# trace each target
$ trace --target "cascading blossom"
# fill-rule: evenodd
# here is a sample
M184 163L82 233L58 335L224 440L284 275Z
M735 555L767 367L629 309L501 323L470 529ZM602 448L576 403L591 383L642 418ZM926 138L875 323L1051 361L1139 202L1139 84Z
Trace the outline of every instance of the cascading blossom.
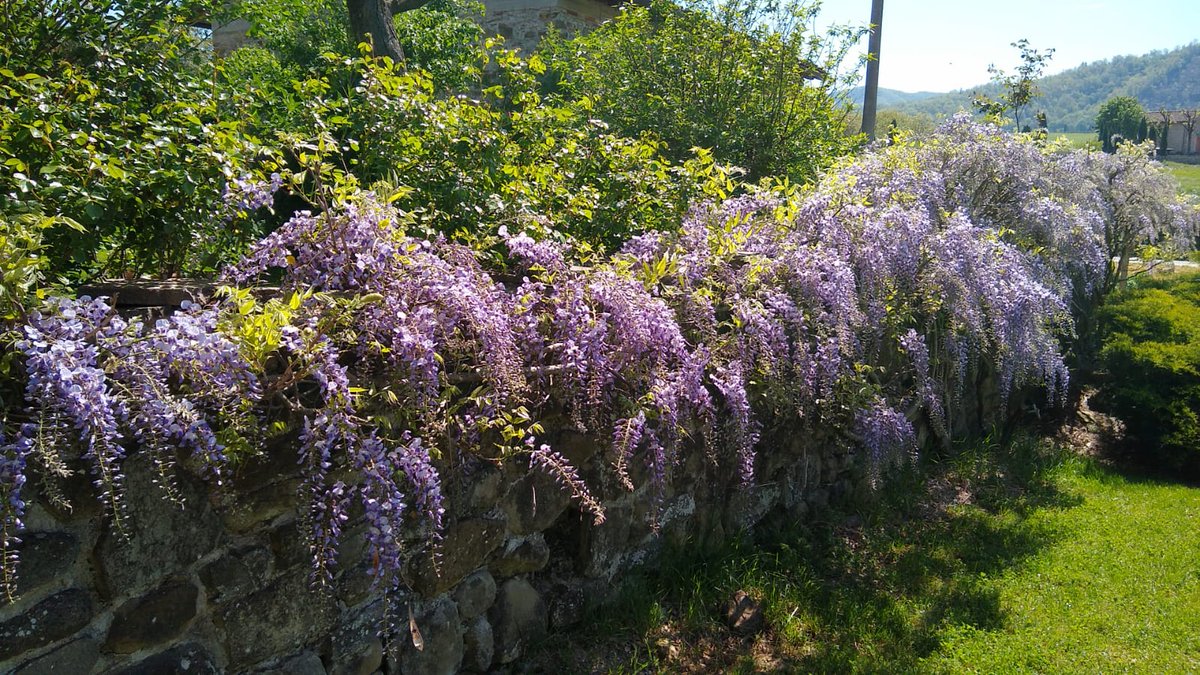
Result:
M877 481L882 469L905 460L908 455L916 451L916 438L912 424L904 415L877 398L857 413L854 426L868 455L868 469L873 481Z
M795 195L754 192L718 203L694 203L676 230L635 236L610 258L580 265L570 244L500 231L504 251L482 254L450 241L414 238L404 230L412 218L366 192L318 213L298 211L225 273L225 280L245 285L272 275L298 299L285 310L220 301L191 306L149 324L120 317L104 299L55 300L29 318L17 341L26 373L25 409L7 412L0 439L0 580L11 591L27 471L38 473L52 498L55 480L84 463L113 517L120 517L124 461L131 451L148 454L168 484L180 449L213 481L262 436L253 432L268 415L279 415L295 429L306 511L303 520L317 584L332 580L341 536L355 504L361 505L375 580L398 584L413 533L437 543L447 507L439 468L521 457L551 477L600 523L604 499L563 454L537 440L540 415L567 415L581 430L612 444L606 463L626 490L634 490L638 463L647 467L648 493L661 501L684 450L703 448L710 466L754 483L761 438L775 429L839 429L863 448L872 478L916 449L915 420L922 407L942 441L954 430L960 394L995 373L1002 398L1020 387L1043 385L1054 400L1066 397L1067 375L1060 343L1072 333L1072 307L1112 286L1118 258L1140 243L1194 238L1198 215L1169 198L1148 160L1132 151L1103 157L1055 151L959 115L920 145L876 146ZM231 181L228 199L234 213L266 207L280 182ZM481 262L498 259L509 265L498 271Z
M33 431L23 434L14 442L9 442L0 429L0 593L11 602L16 585L17 545L21 543L19 535L24 526L23 521L26 505L22 498L22 490L27 480L26 471L26 457L29 452L28 441L33 435Z

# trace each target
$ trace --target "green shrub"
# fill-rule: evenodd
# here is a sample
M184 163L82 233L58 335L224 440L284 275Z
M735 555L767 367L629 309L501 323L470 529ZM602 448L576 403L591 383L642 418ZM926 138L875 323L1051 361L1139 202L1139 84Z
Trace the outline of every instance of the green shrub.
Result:
M1100 356L1110 378L1102 398L1123 421L1152 459L1174 469L1196 472L1200 468L1200 282L1200 274L1145 282L1115 297L1102 316L1108 336Z
M846 112L835 99L840 63L857 35L837 32L822 36L808 30L818 6L801 0L770 3L757 0L740 0L722 4L693 0L677 4L668 0L656 0L645 6L627 4L615 19L572 41L549 35L542 47L562 95L573 100L588 98L594 102L596 114L626 136L654 133L667 144L669 158L680 161L695 147L711 149L718 162L744 167L751 181L766 176L786 177L797 182L807 181L854 146L844 133Z
M423 70L403 71L368 57L344 61L329 80L310 80L299 87L308 95L310 125L290 138L309 187L316 173L345 170L362 185L386 192L399 208L414 215L418 233L441 234L482 249L492 246L501 227L515 233L525 231L538 238L571 238L587 247L611 249L638 231L676 229L689 203L701 197L718 196L731 190L727 172L715 165L710 153L700 152L678 165L664 156L661 142L649 136L630 137L611 133L584 102L568 103L540 96L536 78L545 71L538 56L525 61L510 51L490 50L496 84L483 90L479 98L439 95L433 79ZM330 81L357 81L351 90L341 93ZM318 205L320 196L312 191L310 200Z
M323 56L330 54L345 57L357 54L356 46L349 38L349 19L345 0L240 0L227 5L222 12L223 20L244 19L250 23L248 35L256 41L257 48L269 51L292 77L298 79L327 71ZM407 67L429 71L440 88L447 90L462 90L478 80L479 52L483 45L483 30L478 20L482 15L484 6L471 0L430 0L426 5L394 15L394 22L398 41L404 51Z
M220 216L226 182L247 170L243 163L261 152L253 138L243 133L243 121L221 118L210 86L180 70L168 68L151 71L133 67L116 53L84 70L63 62L56 74L18 73L0 68L0 214L37 212L66 217L82 225L82 230L56 228L47 239L50 271L75 278L116 275L202 273L211 270L259 234L229 228Z
M249 171L247 164L262 152L241 118L221 116L221 93L213 87L210 51L192 24L211 10L211 1L111 0L64 0L52 3L14 0L0 14L0 118L0 218L33 213L69 219L81 229L55 228L46 233L47 270L53 275L81 279L96 276L152 274L161 276L209 272L260 233L228 226L221 216L224 189L229 180Z

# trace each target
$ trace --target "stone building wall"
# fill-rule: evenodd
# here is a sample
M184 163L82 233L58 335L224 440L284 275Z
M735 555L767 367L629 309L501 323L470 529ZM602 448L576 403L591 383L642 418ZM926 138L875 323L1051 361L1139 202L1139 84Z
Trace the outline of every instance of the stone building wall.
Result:
M253 41L247 34L251 26L246 19L236 19L230 22L214 25L212 31L212 42L214 53L219 56L225 56L237 49L252 43Z
M745 531L773 513L800 522L833 503L866 494L868 479L850 444L828 433L766 432L760 446L756 485L745 488L710 458L721 449L687 446L664 494L655 496L645 471L633 471L634 492L618 486L599 444L566 419L544 419L545 438L575 465L605 507L606 521L597 526L551 478L511 462L440 467L448 511L443 536L435 555L417 534L404 574L407 589L387 597L372 586L371 561L365 558L362 520L347 522L336 576L326 590L310 589L311 556L300 533L297 506L300 478L293 444L281 441L217 487L181 469L174 478L181 504L166 500L154 468L136 454L126 461L126 520L119 527L103 513L87 479L77 476L66 487L73 509L61 509L32 490L21 551L19 598L11 604L0 600L0 673L273 673L334 674L483 672L512 669L532 643L581 621L591 602L603 597L629 568L652 563L665 545L711 546ZM173 305L190 295L187 289L167 288L123 295L144 305L167 295ZM380 639L387 608L399 620L392 640ZM425 645L417 651L409 632L409 616Z
M487 35L498 34L505 38L505 47L518 48L527 53L533 51L552 25L565 35L573 35L587 31L616 16L618 9L614 5L599 0L483 0L486 10L482 24Z

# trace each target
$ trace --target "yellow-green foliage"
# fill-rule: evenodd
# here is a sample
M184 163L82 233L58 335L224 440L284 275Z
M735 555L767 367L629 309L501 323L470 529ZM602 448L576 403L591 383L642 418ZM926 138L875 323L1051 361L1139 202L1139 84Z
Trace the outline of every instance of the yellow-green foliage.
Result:
M1111 377L1104 398L1155 458L1173 467L1194 470L1200 469L1200 284L1200 274L1147 282L1118 296L1103 314L1109 334L1102 352L1103 362Z

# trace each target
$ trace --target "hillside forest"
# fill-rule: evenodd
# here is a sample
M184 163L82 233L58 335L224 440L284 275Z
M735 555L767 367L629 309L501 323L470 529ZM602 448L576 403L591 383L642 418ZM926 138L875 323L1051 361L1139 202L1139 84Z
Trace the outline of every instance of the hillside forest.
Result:
M1060 73L1041 78L1037 83L1043 94L1035 105L1046 113L1049 130L1056 132L1087 132L1095 130L1095 121L1101 105L1110 98L1124 96L1136 98L1147 111L1195 108L1200 100L1200 42L1177 48L1142 55L1120 56L1106 60L1083 64ZM997 85L983 83L973 89L940 94L906 94L899 92L881 93L880 106L904 116L929 117L928 125L962 110L972 110L971 102L976 93L994 97L999 91ZM850 97L860 99L862 95L855 90ZM888 112L880 111L881 119L888 119Z

